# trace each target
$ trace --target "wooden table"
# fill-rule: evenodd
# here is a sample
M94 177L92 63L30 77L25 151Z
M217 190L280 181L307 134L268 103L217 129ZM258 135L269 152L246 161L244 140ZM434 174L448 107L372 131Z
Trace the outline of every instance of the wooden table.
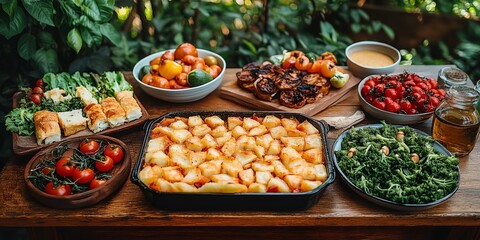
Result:
M0 226L19 227L28 227L33 239L88 239L128 239L139 237L143 239L209 239L215 237L219 239L277 238L286 239L320 239L324 238L349 239L480 239L480 148L477 146L470 155L461 159L461 184L456 194L447 202L430 210L415 212L399 212L379 207L360 198L346 187L340 178L327 188L317 204L308 210L297 212L287 212L249 211L245 212L229 211L218 212L212 211L172 212L159 210L151 206L137 186L128 180L116 195L92 207L73 210L58 210L45 207L34 201L29 195L23 181L23 172L27 157L20 157L10 160L0 172ZM188 110L248 110L244 107L220 98L218 90L202 100L193 103L173 104L160 101L145 94L135 85L135 92L153 119L169 111ZM356 91L350 91L343 101L315 116L348 116L359 109ZM143 137L142 128L139 128L116 136L129 145L135 162ZM413 72L428 72L434 76L442 66L409 66L404 69ZM234 81L237 69L228 69L224 81ZM413 126L430 133L431 121ZM362 124L379 121L368 117ZM132 74L127 72L127 78L133 83ZM329 139L330 147L334 139Z

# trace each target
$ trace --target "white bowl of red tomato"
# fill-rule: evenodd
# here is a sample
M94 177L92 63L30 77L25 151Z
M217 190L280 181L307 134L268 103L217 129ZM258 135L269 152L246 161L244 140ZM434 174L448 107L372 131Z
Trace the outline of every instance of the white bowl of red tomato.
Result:
M24 177L28 190L35 200L49 207L63 209L78 208L93 205L101 201L114 193L121 187L128 177L131 165L131 158L127 146L121 141L115 138L99 135L89 137L81 136L62 141L43 150L34 155L25 167Z
M403 72L405 73L382 75L372 75L365 78L358 84L358 93L361 107L369 114L378 119L394 124L413 124L425 121L429 119L440 102L445 96L445 90L439 89L437 80L413 73Z

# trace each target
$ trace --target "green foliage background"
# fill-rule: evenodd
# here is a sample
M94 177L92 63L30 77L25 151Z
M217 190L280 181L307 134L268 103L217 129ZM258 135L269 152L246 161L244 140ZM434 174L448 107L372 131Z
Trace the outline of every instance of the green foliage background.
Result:
M357 3L362 1L344 0L312 0L306 1L284 0L173 0L120 0L73 0L69 1L39 0L0 0L0 86L0 120L4 122L4 114L10 110L12 94L21 86L32 86L34 81L48 72L102 72L110 70L121 70L130 71L138 60L151 53L175 47L184 42L190 42L201 48L212 50L220 54L226 59L228 67L240 67L251 61L261 61L284 50L298 49L304 51L320 53L326 51L334 52L341 64L345 64L344 50L352 41L351 34L365 33L373 38L374 34L381 34L391 39L402 36L396 36L391 27L373 19ZM389 0L391 1L370 1L378 5L403 8L407 11L424 11L430 14L453 14L473 19L466 30L458 33L458 46L450 47L443 42L433 45L421 45L414 49L404 50L404 64L455 64L469 73L474 80L480 79L480 72L477 68L480 61L480 47L476 41L480 38L480 28L477 20L479 1ZM0 151L4 152L10 149L11 143L5 143ZM2 135L8 135L2 126Z

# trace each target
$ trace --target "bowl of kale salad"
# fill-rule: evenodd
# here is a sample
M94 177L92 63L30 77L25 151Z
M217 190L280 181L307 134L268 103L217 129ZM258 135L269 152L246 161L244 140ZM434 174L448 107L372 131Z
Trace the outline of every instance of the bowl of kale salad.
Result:
M342 133L334 143L332 153L335 167L346 184L356 193L365 199L381 206L400 211L414 211L427 209L443 203L455 194L459 186L460 177L459 166L459 159L452 154L444 147L427 134L419 130L405 126L390 125L384 122L380 124L374 124L352 128Z

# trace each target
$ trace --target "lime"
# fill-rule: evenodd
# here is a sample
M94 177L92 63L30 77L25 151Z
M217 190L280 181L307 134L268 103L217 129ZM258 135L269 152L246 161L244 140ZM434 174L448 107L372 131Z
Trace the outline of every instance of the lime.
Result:
M201 69L194 69L188 73L187 80L188 84L192 87L199 86L207 83L211 81L213 78L209 73Z
M150 73L150 67L151 69L150 65L145 65L147 66L142 67L139 73L139 79L143 79L143 78L145 75Z

